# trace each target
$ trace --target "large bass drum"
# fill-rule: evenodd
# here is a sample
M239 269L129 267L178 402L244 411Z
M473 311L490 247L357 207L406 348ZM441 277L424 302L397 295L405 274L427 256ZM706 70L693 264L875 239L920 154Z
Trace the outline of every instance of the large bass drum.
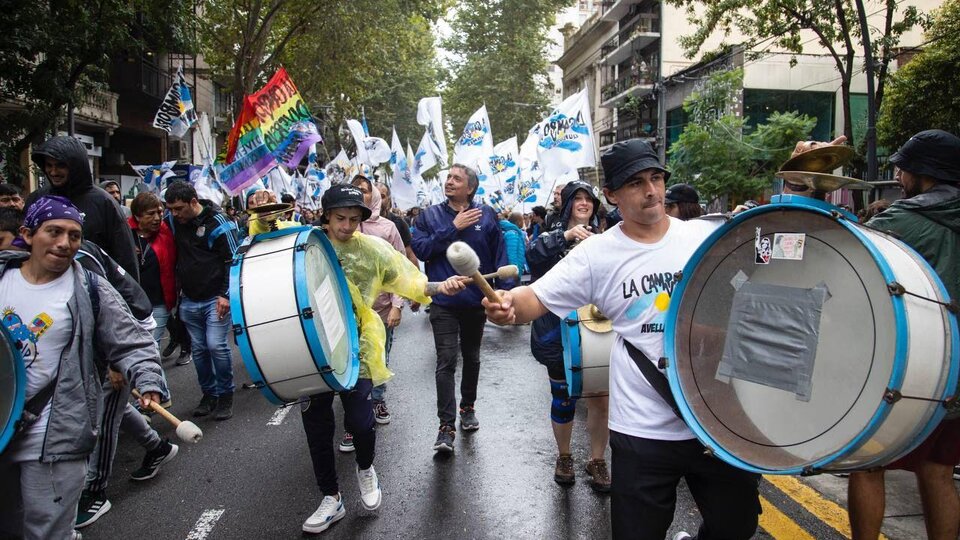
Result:
M295 227L258 235L235 256L230 275L230 298L233 327L244 363L253 381L270 401L277 404L289 403L313 394L345 391L354 388L359 374L359 344L357 326L347 282L332 246L321 230L308 227Z
M0 324L0 453L2 453L13 437L16 423L21 417L25 399L26 383L25 370L20 353L7 329L5 324Z
M779 202L745 212L720 228L703 243L686 266L668 312L665 347L670 385L684 418L702 442L720 458L740 468L760 473L796 474L865 469L890 463L919 445L945 416L942 401L954 395L958 373L958 321L940 302L949 302L945 288L931 267L913 250L891 236L854 223L851 216L826 203L803 197L782 196Z

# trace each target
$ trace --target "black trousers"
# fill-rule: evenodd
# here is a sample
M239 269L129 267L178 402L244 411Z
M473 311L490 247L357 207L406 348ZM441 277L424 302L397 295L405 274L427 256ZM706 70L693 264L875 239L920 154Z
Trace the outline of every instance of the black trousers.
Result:
M697 540L735 540L752 538L757 528L760 509L758 490L760 475L740 470L712 456L704 454L704 446L698 440L672 441L645 439L611 431L610 444L612 451L611 519L613 539L663 540L673 520L676 500L676 490L680 479L684 478L704 520L697 534Z
M436 378L438 415L441 424L454 425L457 413L455 379L458 354L458 349L463 359L463 369L461 379L461 407L473 406L476 400L480 366L480 348L486 317L482 307L455 309L431 305L430 320L432 326L437 356Z
M310 400L301 405L302 418L317 483L323 495L336 496L339 492L335 461L334 437L335 433L335 418L333 408L334 392L312 395ZM344 412L345 430L353 435L357 464L360 469L367 469L372 465L375 454L376 432L374 426L374 419L370 395L372 384L371 379L359 379L353 390L340 394Z

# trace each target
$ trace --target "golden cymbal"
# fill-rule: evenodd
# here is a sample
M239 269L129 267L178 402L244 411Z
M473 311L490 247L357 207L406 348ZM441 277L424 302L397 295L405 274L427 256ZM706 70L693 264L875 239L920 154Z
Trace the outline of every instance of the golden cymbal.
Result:
M789 159L780 167L780 171L802 171L824 173L832 171L849 163L855 155L854 149L850 146L836 145L827 145L815 148L797 155Z
M867 182L853 178L843 176L821 173L801 171L781 171L776 173L776 177L781 178L786 181L795 184L801 184L806 185L812 189L825 192L833 191L842 188L860 190L868 190L876 187Z
M254 207L250 207L245 211L249 214L256 214L261 217L271 214L287 212L293 208L293 205L288 203L271 203L269 204L265 204Z
M588 329L596 333L605 333L613 331L612 321L603 315L595 305L587 305L577 309L578 318L583 325Z

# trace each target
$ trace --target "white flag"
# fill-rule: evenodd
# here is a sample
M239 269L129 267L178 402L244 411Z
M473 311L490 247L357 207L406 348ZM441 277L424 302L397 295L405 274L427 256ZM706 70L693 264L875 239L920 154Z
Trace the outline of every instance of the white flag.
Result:
M392 170L391 191L391 197L396 207L404 211L416 206L416 188L413 183L409 161L396 132L394 128L392 136L392 143L391 148L392 152L390 165Z
M345 150L341 148L340 152L329 162L325 168L325 175L331 184L348 183L351 179L350 173L354 167L347 155Z
M455 145L453 162L475 168L477 164L485 162L493 153L494 147L487 110L485 104L473 114L464 127L462 132Z
M519 151L516 137L512 137L495 146L493 154L488 158L489 170L495 178L501 192L503 205L507 208L511 207L517 201L517 195L519 167Z
M424 172L437 165L437 157L434 153L433 146L428 132L425 131L414 157L413 166L413 173L415 177L421 177Z
M585 87L582 91L566 99L543 121L535 125L531 131L537 138L539 162L543 168L546 179L551 182L560 179L574 179L578 177L577 169L583 167L594 167L596 163L596 153L587 92Z
M168 132L172 137L182 138L197 120L197 116L189 89L183 74L182 66L179 66L172 84L158 110L153 121L153 126Z
M538 142L537 136L531 132L525 141L520 147L520 181L518 189L518 200L522 205L522 209L525 213L535 206L546 206L551 200L553 182L549 183L544 180L543 171L537 154Z
M425 126L437 160L442 167L448 167L448 156L445 137L443 129L441 99L440 97L421 98L418 104L417 117L417 122L421 125Z
M390 146L383 138L367 136L363 127L359 121L352 119L346 121L357 148L357 160L360 165L366 165L372 168L382 163L389 161L390 157Z
M352 119L347 119L346 122L349 130L356 146L356 158L361 163L368 163L369 159L364 142L366 135L361 123L359 121Z

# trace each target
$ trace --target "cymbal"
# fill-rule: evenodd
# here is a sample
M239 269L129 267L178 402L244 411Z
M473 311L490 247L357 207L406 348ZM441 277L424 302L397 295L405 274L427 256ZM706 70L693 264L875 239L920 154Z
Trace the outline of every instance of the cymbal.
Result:
M258 207L250 207L245 211L249 214L265 215L270 214L286 212L292 209L294 205L287 203L271 203L257 206Z
M603 315L595 305L588 305L577 309L578 318L583 325L588 329L597 333L606 333L612 331L612 321Z
M875 186L867 182L853 178L842 176L822 173L801 171L779 171L775 176L793 184L804 184L815 190L827 192L836 190L842 188L860 190L866 190L873 189Z
M780 171L803 171L825 173L832 171L849 163L855 155L854 149L850 146L838 145L827 145L818 147L794 156L788 160L780 167Z

